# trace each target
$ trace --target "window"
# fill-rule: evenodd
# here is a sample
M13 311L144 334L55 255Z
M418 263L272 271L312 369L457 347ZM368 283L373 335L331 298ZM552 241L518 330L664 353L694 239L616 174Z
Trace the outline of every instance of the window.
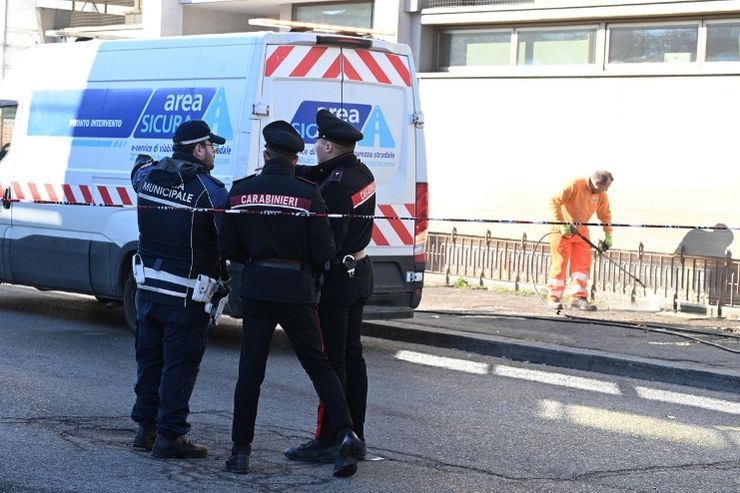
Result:
M722 62L731 61L735 62L740 61L740 23L730 23L716 24L707 24L706 57L706 61L711 62Z
M615 64L626 63L684 63L695 62L697 58L698 25L639 26L609 27L609 63Z
M637 74L652 73L678 74L726 71L738 72L740 65L740 18L728 19L698 19L674 21L666 20L638 23L567 25L504 27L498 25L470 27L441 27L437 29L434 46L434 70L466 75L475 73L506 76L519 75L542 77L553 75ZM720 65L715 62L733 62Z
M517 65L586 64L595 64L595 47L597 28L583 29L531 30L518 30Z
M372 28L372 20L373 2L343 2L341 3L299 4L293 4L293 20L300 22L314 23L347 26L363 28Z
M0 100L0 155L4 155L8 145L10 144L12 137L12 133L16 114L17 106L15 102L4 100Z
M438 67L443 70L454 67L473 66L508 66L510 62L511 31L478 31L468 30L466 31L442 31L438 37Z

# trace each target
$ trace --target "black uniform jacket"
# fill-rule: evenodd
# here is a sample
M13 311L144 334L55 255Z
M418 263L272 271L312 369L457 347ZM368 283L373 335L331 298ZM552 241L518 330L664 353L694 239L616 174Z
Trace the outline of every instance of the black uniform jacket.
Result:
M357 262L354 278L350 278L341 263L345 255L360 252L371 242L376 201L376 187L374 177L369 168L352 153L347 153L315 166L297 166L296 174L314 181L319 185L330 214L345 214L345 217L330 219L338 254L334 260L332 268L325 276L325 281L322 291L322 301L345 302L370 295L373 287L372 264L368 257ZM350 217L352 215L369 216L364 218Z
M171 158L167 157L156 163L146 156L140 156L131 174L132 184L137 194L139 237L138 252L145 266L184 278L193 279L202 274L212 277L218 277L219 259L217 248L217 237L220 215L211 211L194 211L189 208L222 209L226 206L227 193L223 183L211 176L206 166L191 154L175 152ZM144 289L140 290L141 295L153 301L177 304L190 303L192 290L182 285L161 280L147 278L143 285L159 289L160 293ZM173 295L164 294L167 292L177 293Z
M335 246L329 222L325 216L308 215L308 213L327 213L326 205L316 185L310 181L294 176L294 170L286 159L278 158L267 161L260 175L254 175L235 182L229 194L229 211L225 215L219 240L219 251L225 258L245 264L242 276L240 295L245 298L291 303L314 303L316 299L316 280L327 262L335 258Z

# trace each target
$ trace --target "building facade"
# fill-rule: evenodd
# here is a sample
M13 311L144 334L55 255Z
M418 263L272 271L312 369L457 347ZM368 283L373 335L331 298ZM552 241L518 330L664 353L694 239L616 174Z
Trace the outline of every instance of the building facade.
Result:
M481 1L421 0L416 45L429 155L430 215L439 218L492 219L491 224L435 221L430 230L484 235L489 229L493 237L536 239L548 232L548 227L501 224L499 220L549 220L548 199L567 180L605 167L615 173L615 182L610 191L614 222L631 225L615 229L615 247L636 251L641 242L647 251L674 252L691 228L667 228L673 224L711 230L717 223L740 227L740 216L734 203L740 176L732 121L740 109L740 1L601 1L517 0ZM734 240L728 249L740 252L740 244ZM591 228L595 237L599 228Z
M546 226L506 224L510 220L548 221L548 199L565 180L607 167L617 178L610 192L615 222L635 225L740 226L740 212L734 206L735 184L740 182L740 166L736 165L734 118L740 111L740 0L396 0L279 2L272 0L131 0L86 2L66 0L6 0L2 21L2 72L6 74L24 45L92 37L168 36L266 29L249 23L257 17L372 28L382 33L376 36L409 44L415 55L426 125L430 194L431 231L490 234L495 237L536 237L549 231ZM670 252L681 242L686 229L625 227L615 230L615 247ZM455 218L468 218L475 221L446 221ZM740 253L740 243L729 246Z

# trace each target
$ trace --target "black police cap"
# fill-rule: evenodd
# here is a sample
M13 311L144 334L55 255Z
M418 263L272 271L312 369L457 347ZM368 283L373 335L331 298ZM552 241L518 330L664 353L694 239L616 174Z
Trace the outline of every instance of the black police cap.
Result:
M213 143L220 145L225 143L226 139L220 136L213 134L207 123L201 120L188 120L178 126L173 137L173 144L188 145L204 142L209 140Z
M278 120L270 123L264 127L262 132L265 140L266 146L276 151L286 153L296 154L304 149L305 145L299 134L291 124L282 120Z
M337 117L329 111L325 109L320 109L316 116L316 121L318 128L318 138L322 138L336 143L341 145L352 146L358 141L363 138L363 134L349 123Z

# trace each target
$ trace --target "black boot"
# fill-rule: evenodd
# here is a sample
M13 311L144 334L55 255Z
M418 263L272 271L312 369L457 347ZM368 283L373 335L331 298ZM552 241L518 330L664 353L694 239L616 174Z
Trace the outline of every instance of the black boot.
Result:
M364 442L358 438L354 432L350 431L345 436L341 443L339 454L335 463L333 475L337 477L345 477L350 476L356 473L358 460L365 456L366 448Z
M233 473L238 474L247 474L249 470L250 455L245 451L238 450L240 451L232 451L232 454L230 458L226 460L226 470Z
M133 448L137 450L147 451L151 451L156 438L156 425L139 425L138 430L133 442Z
M339 454L340 444L335 442L329 442L313 439L298 446L285 449L284 454L288 459L300 461L327 463L335 462Z
M166 438L158 434L152 449L152 455L159 458L203 458L207 456L207 447L193 443L182 436L171 439Z

